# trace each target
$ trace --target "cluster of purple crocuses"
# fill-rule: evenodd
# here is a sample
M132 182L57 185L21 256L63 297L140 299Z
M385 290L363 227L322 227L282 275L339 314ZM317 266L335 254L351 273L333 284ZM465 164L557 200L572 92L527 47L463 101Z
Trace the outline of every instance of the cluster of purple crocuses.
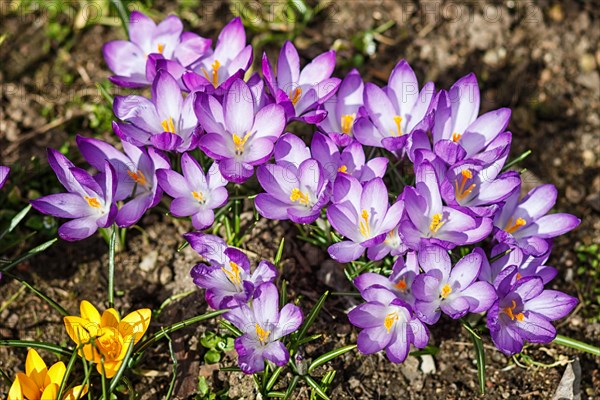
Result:
M279 309L279 296L277 288L273 282L277 274L275 267L263 259L252 272L248 257L240 250L227 246L226 241L216 236L195 232L184 235L189 244L208 264L198 263L190 272L195 284L206 290L206 301L214 309L230 309L223 316L244 334L235 339L235 348L238 354L238 365L242 371L249 374L264 371L265 359L279 366L286 364L290 356L286 347L280 339L298 329L303 321L302 312L298 306L289 303Z
M227 184L243 184L255 174L263 192L254 197L256 210L265 218L304 224L328 224L338 233L328 251L333 259L344 264L365 257L375 262L393 256L393 271L389 277L369 272L356 277L355 284L366 302L349 312L350 322L361 329L357 346L365 355L385 349L390 361L403 362L412 344L422 349L430 339L427 326L438 322L442 313L456 320L470 313L487 313L487 323L496 346L507 355L520 352L525 341L547 343L557 335L550 321L566 316L578 302L571 296L543 288L557 272L546 264L553 238L574 229L581 221L569 214L549 213L558 195L553 185L541 185L521 199L521 174L504 170L512 138L507 129L511 112L505 108L480 114L480 92L473 73L461 78L448 90L437 90L432 82L421 86L407 61L398 62L384 87L364 82L356 69L341 79L332 76L336 64L334 51L325 52L303 66L294 44L285 42L274 67L265 53L262 58L262 76L249 70L254 58L240 19L236 18L222 30L213 49L211 40L186 31L178 17L170 16L157 25L140 12L131 13L129 40L108 42L103 50L114 84L126 87L151 86L151 98L135 95L115 97L113 130L121 140L122 151L101 140L77 137L80 154L98 171L95 175L77 167L57 151L49 150L49 163L68 193L54 194L32 201L34 207L44 213L71 220L60 227L58 235L67 240L79 240L113 224L128 228L169 194L171 215L191 218L195 230L208 229L215 220L214 210L228 202ZM215 237L195 232L185 237L210 264L193 267L194 282L205 289L207 301L214 308L232 308L225 317L245 333L235 342L244 372L261 371L266 358L281 366L290 357L279 339L298 328L302 318L299 308L288 304L279 311L274 267L263 260L252 273L247 256ZM414 183L393 194L386 186L404 176L398 166L403 159L414 166ZM309 142L285 130L295 120L316 128ZM198 154L213 162L203 169Z

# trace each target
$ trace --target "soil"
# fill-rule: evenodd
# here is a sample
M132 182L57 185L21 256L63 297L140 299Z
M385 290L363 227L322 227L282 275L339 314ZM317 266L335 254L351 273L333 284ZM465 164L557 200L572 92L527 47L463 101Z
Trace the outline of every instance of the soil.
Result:
M578 229L557 240L549 264L559 268L559 275L549 286L583 299L594 299L592 291L600 282L585 282L586 275L577 274L576 246L600 243L600 48L600 11L594 1L485 2L420 3L388 1L332 2L294 39L304 61L336 45L340 75L349 70L354 59L365 79L382 84L397 61L403 57L411 63L421 82L433 80L442 88L471 71L478 75L482 94L482 112L501 107L512 107L513 158L530 148L534 153L523 161L525 191L541 182L555 183L560 191L556 210L574 213L584 221ZM122 37L121 27L96 24L78 29L76 14L52 16L37 12L15 13L2 8L0 25L8 37L0 46L0 78L2 90L0 108L0 151L2 164L30 166L32 158L44 159L45 147L74 146L74 133L116 140L97 117L94 105L104 101L94 86L109 74L100 52L102 42ZM381 353L366 357L352 351L328 366L338 371L330 391L332 399L457 399L479 397L474 351L469 334L455 321L447 319L432 328L432 344L440 348L433 361L426 357L409 357L403 365L390 364ZM130 231L127 250L117 254L116 307L124 313L143 306L157 310L167 298L190 291L188 295L172 301L152 322L150 331L208 310L202 294L189 279L189 269L200 259L189 247L178 252L183 233L192 230L187 222L173 220L157 211L147 215L140 223L145 233ZM584 399L600 398L600 359L555 345L526 347L525 354L539 364L519 365L493 348L491 341L485 338L487 399L551 399L569 362L578 359L581 365L581 394ZM59 242L47 252L20 265L16 272L75 314L81 299L105 305L107 252L105 242L98 236L76 243ZM272 260L281 237L286 239L282 277L289 282L290 297L299 299L304 310L308 310L325 290L351 291L340 266L329 259L324 251L296 239L297 232L292 225L261 220L254 226L249 212L242 227L251 227L246 249L256 256ZM219 365L205 365L199 338L204 331L223 331L215 321L181 330L170 337L178 364L174 398L194 398L201 375L215 392L228 387L230 399L256 399L253 380L243 374L221 372L218 367L234 365L236 356L229 352ZM60 315L36 296L22 289L20 283L6 278L0 281L0 337L68 344ZM355 341L357 331L349 325L345 313L356 303L353 297L331 296L313 329L324 336L302 350L305 360ZM147 354L132 380L140 399L163 399L171 380L172 362L166 341ZM242 2L203 3L201 10L164 1L154 5L158 19L171 11L182 11L186 23L203 36L214 37ZM587 304L557 324L561 334L600 346L600 325ZM11 376L24 369L25 350L0 346L0 368ZM374 34L376 49L368 56L356 46L357 38L391 20L396 23L384 32ZM71 27L64 35L47 33L57 25ZM264 40L264 31L250 29L250 38ZM295 399L309 399L308 387L298 390ZM271 43L267 48L272 53L277 47ZM0 394L7 392L7 386L0 386ZM55 357L42 352L46 360Z

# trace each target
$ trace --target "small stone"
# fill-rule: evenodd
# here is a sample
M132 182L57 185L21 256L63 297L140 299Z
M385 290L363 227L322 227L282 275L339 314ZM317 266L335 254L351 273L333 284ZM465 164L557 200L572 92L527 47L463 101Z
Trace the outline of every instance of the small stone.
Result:
M152 250L154 251L151 251L143 257L142 261L140 262L139 267L142 271L146 272L150 272L151 271L155 268L157 260L158 260L158 253L156 250Z
M580 383L581 379L581 367L578 358L576 358L572 363L568 364L566 369L552 400L579 400L581 397Z
M159 282L163 285L165 285L173 280L173 273L169 267L165 266L160 270L159 277Z
M420 368L423 373L426 374L432 374L436 372L436 368L434 360L432 356L430 355L425 355L421 356L421 364Z
M595 70L596 68L596 63L594 55L593 55L589 53L584 53L581 57L579 61L579 65L582 72L587 73Z
M595 211L600 212L600 192L596 192L598 193L593 193L587 196L586 199L586 203L595 210Z
M549 10L548 14L551 19L556 22L562 22L564 19L564 12L560 4L554 4Z
M596 156L593 151L589 149L585 149L582 153L583 162L585 166L590 167L594 166L595 162Z
M568 201L573 204L577 204L581 202L585 196L585 192L583 188L581 190L575 188L571 186L568 186L566 190L565 195Z

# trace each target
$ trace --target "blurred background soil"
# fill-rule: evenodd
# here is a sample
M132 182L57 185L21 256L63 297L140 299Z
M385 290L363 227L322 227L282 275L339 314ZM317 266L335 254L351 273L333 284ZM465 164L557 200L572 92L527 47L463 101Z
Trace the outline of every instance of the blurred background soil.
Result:
M596 1L466 2L357 1L307 2L304 9L287 1L162 1L130 4L148 10L157 21L172 11L180 14L187 28L212 39L233 16L242 15L258 62L263 48L274 56L283 40L292 38L305 61L333 47L338 51L338 76L357 67L365 79L382 85L398 60L407 59L422 82L433 80L442 89L472 70L478 77L482 95L482 112L501 107L512 107L513 158L530 149L534 152L522 162L525 191L541 183L554 183L560 191L556 211L571 212L584 220L578 229L557 240L550 261L560 272L550 286L578 297L582 303L568 318L558 323L559 333L600 346L600 47L600 9ZM55 147L74 156L76 133L117 142L110 130L111 112L95 83L105 83L109 72L100 54L103 42L126 37L115 14L108 13L108 1L70 2L1 1L0 14L0 164L13 166L0 219L25 206L26 199L60 190L45 161L45 147ZM339 371L330 389L332 399L392 399L475 398L479 396L473 347L468 333L455 321L443 320L432 331L432 343L440 349L435 357L411 357L402 365L391 364L381 354L365 357L350 353L329 366ZM181 293L152 321L151 330L206 311L207 305L189 278L189 270L199 259L189 247L177 253L190 224L171 219L157 211L146 216L140 224L144 232L130 231L127 250L117 255L117 307L123 314L140 307L158 308L166 300ZM486 337L487 399L527 398L551 399L569 362L578 359L581 365L581 394L584 399L600 398L600 359L554 345L526 347L525 356L515 359L500 354ZM82 298L103 306L106 292L106 244L99 236L76 243L60 242L45 253L19 266L16 272L75 314ZM307 311L324 290L350 291L341 266L328 259L324 251L296 239L293 225L263 221L253 226L250 210L243 225L251 228L251 238L245 245L254 255L272 260L281 237L286 237L283 276L289 283L290 296L299 296L301 306ZM198 341L203 332L222 332L216 322L185 329L172 336L174 356L178 359L175 398L206 398L202 394L228 391L229 398L254 399L253 380L238 373L221 373L217 368L235 363L232 352L224 354L220 364L208 365L202 361L206 350ZM69 344L59 314L13 279L0 280L0 338L16 338ZM350 326L344 313L356 303L353 297L331 297L313 330L325 336L304 349L305 359L356 341L356 330ZM166 342L149 353L132 381L141 399L162 399L170 382L172 362ZM16 244L10 251L15 253L53 236L57 222L33 213L25 226L41 232L25 244ZM0 367L11 376L24 368L25 350L1 347ZM296 398L309 399L308 388L301 389ZM128 94L125 89L111 88L111 94ZM0 382L0 395L9 389Z

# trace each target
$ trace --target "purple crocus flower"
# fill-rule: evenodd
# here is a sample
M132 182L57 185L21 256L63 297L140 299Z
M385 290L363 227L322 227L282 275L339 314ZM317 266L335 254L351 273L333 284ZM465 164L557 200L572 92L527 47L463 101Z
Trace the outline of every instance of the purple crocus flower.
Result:
M242 331L243 335L235 339L235 348L238 354L238 365L244 373L251 374L263 371L265 360L271 361L278 366L285 365L289 359L289 353L286 347L279 339L297 330L301 325L303 318L300 308L291 304L287 304L279 311L279 294L274 284L270 283L261 284L256 290L254 298L250 304L243 304L224 314L224 317Z
M334 244L327 249L333 259L339 262L349 262L355 260L361 256L367 248L378 244L384 241L387 234L398 224L403 212L404 205L403 201L398 201L390 207L388 200L388 191L382 179L376 178L362 185L357 179L345 174L339 174L335 182L333 192L333 205L327 208L327 218L335 230L348 239Z
M389 254L392 256L398 256L407 252L408 248L404 242L399 230L401 222L387 234L384 241L367 249L367 255L370 260L381 260ZM399 197L399 201L403 201L402 197Z
M492 224L490 218L475 218L452 207L443 206L437 176L434 168L428 160L416 166L416 187L406 187L404 191L407 218L400 224L400 232L404 241L411 249L418 250L431 244L440 245L449 249L457 245L471 244L479 242L485 238L492 230Z
M304 224L313 222L320 216L321 210L329 201L331 193L329 189L324 171L316 159L307 159L297 167L286 164L269 164L258 167L257 178L266 193L259 193L255 199L255 205L259 214L266 218L276 220L285 220L289 219L294 222Z
M109 162L115 171L117 187L113 201L119 201L131 198L119 209L116 219L117 226L127 227L135 225L147 210L155 206L160 202L163 192L158 186L156 175L156 169L170 167L168 160L163 155L153 148L139 148L127 142L122 143L125 154L121 152L111 145L98 139L88 138L77 136L77 143L81 153L89 164L101 171L104 167L105 160Z
M311 151L312 155L321 165L324 169L329 181L334 182L338 173L344 173L352 176L358 179L361 183L376 178L383 178L386 171L389 160L384 157L377 157L372 159L365 163L365 156L363 146L359 143L355 142L346 147L341 151L331 138L319 132L315 132L311 144Z
M330 136L337 146L347 146L354 141L354 124L360 108L363 104L363 98L364 84L359 72L354 68L345 76L340 85L337 93L328 101L324 102L324 108L327 113L327 117L317 125L320 130Z
M414 295L417 299L415 308L420 319L429 324L435 324L440 318L440 311L454 319L462 318L467 312L478 313L483 312L489 309L497 298L495 288L487 282L477 281L485 255L481 249L477 248L470 254L459 260L453 268L447 250L437 246L433 246L421 250L418 255L420 264L424 273L416 277L412 286Z
M500 212L496 214L494 221L495 229L495 239L512 247L517 246L521 248L525 254L539 256L547 252L550 246L548 239L561 235L577 227L582 220L572 215L565 213L546 214L554 206L557 196L557 191L554 185L546 184L533 189L519 202L519 191L512 194L506 201Z
M215 236L195 233L189 233L183 236L192 244L193 248L207 246L201 255L208 259L211 265L198 264L192 268L190 274L195 284L202 288L206 289L206 301L213 309L220 309L238 306L249 301L257 287L264 283L272 282L277 275L275 267L267 261L261 261L253 272L251 272L249 259L244 253L237 249L228 247L222 239ZM219 261L210 255L204 255L209 251L220 251Z
M390 76L387 87L382 89L371 83L366 83L364 91L364 114L357 119L354 125L354 135L359 142L365 145L385 148L392 152L403 153L407 145L409 138L414 131L427 131L431 125L431 114L435 92L434 85L431 81L425 85L420 92L418 82L415 73L406 61L402 60L395 67Z
M155 59L162 58L181 64L181 68L185 68L204 55L210 48L211 40L203 38L191 32L186 32L182 34L183 26L181 21L177 16L171 15L157 25L148 17L139 11L133 11L130 16L129 27L129 33L130 41L118 40L106 43L102 49L105 60L109 67L115 74L109 78L114 84L124 87L142 87L150 84L156 72Z
M478 117L480 105L480 94L476 76L472 73L460 79L454 84L448 92L442 90L438 96L432 132L435 153L451 165L465 158L473 158L486 148L501 134L505 131L511 116L511 109L503 108L491 111Z
M484 256L484 259L479 279L486 281L497 286L504 276L502 272L513 266L517 267L516 279L519 279L523 277L534 276L540 277L545 285L556 276L558 271L552 266L545 265L550 255L551 248L544 254L538 257L530 255L525 255L521 249L517 247L510 248L508 245L501 243L492 248L490 258L495 260L490 263Z
M511 355L521 352L525 341L536 343L550 343L556 336L556 330L551 322L565 316L572 311L578 302L576 298L554 290L544 290L544 286L541 278L532 276L516 279L517 269L513 267L513 272L505 277L498 287L498 299L489 310L487 316L487 325L494 343L505 355Z
M188 153L184 153L181 160L181 164L183 175L169 169L164 169L157 171L158 180L160 185L167 194L174 198L170 206L171 213L177 217L184 217L191 216L194 228L200 230L210 227L214 221L214 209L221 207L225 204L228 198L228 193L225 187L228 183L222 176L216 163L211 166L206 175L196 160Z
M357 289L362 293L367 289L373 287L383 287L394 293L398 297L408 304L414 309L415 302L415 298L412 292L412 285L416 276L419 274L419 266L416 252L409 252L406 256L406 260L401 256L394 262L391 275L387 277L377 273L368 272L362 274L355 278L353 282Z
M109 162L105 162L100 174L92 177L86 171L76 167L63 155L56 150L48 149L48 161L61 184L67 189L68 193L52 194L31 201L32 206L40 212L57 217L73 219L59 227L58 233L61 238L68 241L77 241L88 237L95 233L98 228L106 228L114 222L117 212L117 208L113 201L117 185L115 172Z
M194 95L189 95L184 99L176 81L167 71L158 71L152 85L152 100L148 99L142 96L135 95L115 97L113 108L115 115L124 122L113 123L114 132L122 139L138 146L151 145L161 150L183 152L196 148L198 137L198 122L193 107Z
M253 56L252 45L246 45L246 34L241 20L238 16L228 23L222 30L219 35L214 52L209 48L209 54L194 63L190 68L192 70L183 74L182 79L185 85L190 91L212 89L221 86L227 88L236 78L242 78L252 63Z
M520 189L521 179L518 172L510 171L499 175L505 160L501 159L494 163L487 165L475 160L467 160L460 162L449 168L441 184L440 191L445 202L449 205L474 216L485 217L493 217L498 208L498 204Z
M215 97L199 92L195 106L195 110L204 129L207 133L200 138L199 147L208 155L218 161L220 171L227 180L237 183L242 183L253 175L255 166L265 163L270 158L274 144L285 128L285 113L283 108L276 104L270 104L257 111L255 107L256 99L247 84L242 79L236 79L226 92L222 105Z
M312 124L320 122L326 117L327 112L319 107L334 95L340 84L341 80L337 78L331 78L335 65L335 51L330 51L320 54L301 70L299 56L295 46L288 40L282 47L277 63L277 75L275 76L267 56L263 54L262 65L263 74L272 95L278 103L285 107L287 119L297 119Z
M3 187L8 177L10 170L10 168L6 166L0 166L0 189Z
M362 304L347 313L351 324L363 329L359 334L357 342L359 351L364 354L371 354L384 349L389 360L398 364L405 360L412 344L419 348L425 347L429 340L429 333L425 325L414 316L410 305L385 288L375 286L366 289L360 293L365 300L366 304Z

